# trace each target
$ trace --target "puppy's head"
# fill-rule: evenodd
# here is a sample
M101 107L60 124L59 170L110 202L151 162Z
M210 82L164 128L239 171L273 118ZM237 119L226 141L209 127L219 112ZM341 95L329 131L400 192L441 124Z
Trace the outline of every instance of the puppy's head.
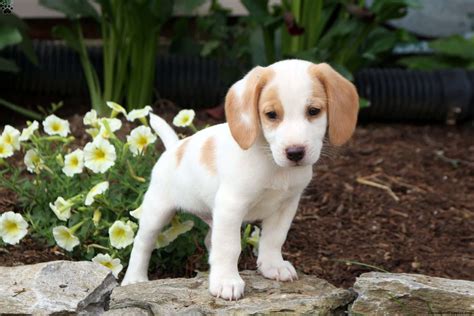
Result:
M225 108L227 119L232 135L241 148L248 149L254 144L259 135L263 135L270 148L273 158L277 165L284 167L314 164L319 158L326 130L328 130L329 139L332 144L338 146L348 141L355 129L359 105L357 92L353 84L340 75L327 64L315 64L300 60L285 60L266 67L257 67L250 71L244 78L233 85L226 96Z

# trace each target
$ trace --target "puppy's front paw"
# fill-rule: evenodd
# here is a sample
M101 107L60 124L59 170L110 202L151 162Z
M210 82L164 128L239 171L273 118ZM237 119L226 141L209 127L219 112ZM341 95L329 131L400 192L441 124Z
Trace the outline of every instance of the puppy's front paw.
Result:
M133 284L137 283L146 282L148 281L148 279L147 277L133 276L125 275L125 276L122 282L121 281L121 286Z
M242 279L238 274L230 276L215 276L211 273L209 281L209 290L212 295L218 297L228 300L237 300L243 296L244 291L245 283Z
M288 261L280 260L276 262L268 261L262 261L264 260L258 262L258 270L263 276L267 278L272 279L279 281L290 281L297 280L298 278L296 271L292 264Z

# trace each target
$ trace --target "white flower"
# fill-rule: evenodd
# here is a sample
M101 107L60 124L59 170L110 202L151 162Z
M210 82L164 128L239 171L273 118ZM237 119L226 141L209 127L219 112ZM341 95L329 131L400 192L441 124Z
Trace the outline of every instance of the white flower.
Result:
M60 220L65 221L67 221L71 216L71 209L73 205L69 200L65 200L64 198L60 197L58 197L54 203L49 203L50 208Z
M134 156L135 156L143 152L144 149L150 144L155 142L157 138L152 132L150 128L142 125L132 130L129 136L127 136L127 141L129 145L130 149Z
M0 137L0 158L6 158L10 157L14 154L13 147L9 144L5 143Z
M66 155L64 159L64 166L62 170L68 177L72 177L76 174L82 173L84 165L84 154L82 150L78 149L76 149L76 150Z
M114 146L107 141L100 137L90 143L86 144L84 150L85 166L91 170L96 173L103 173L113 166L115 162L116 158L116 152Z
M0 137L2 142L8 144L13 147L14 150L19 150L20 148L20 132L16 129L9 125L6 125Z
M83 121L84 125L96 126L98 122L97 116L97 112L96 111L92 109L91 111L87 112L84 116Z
M23 129L20 137L19 138L20 141L27 141L39 127L39 123L37 121L33 121L28 127Z
M111 137L113 132L114 132L120 129L122 125L122 123L119 119L115 118L103 118L98 121L99 123L100 128L99 133L94 137L101 137L105 139L107 139Z
M102 194L107 191L109 187L109 182L107 181L103 181L105 182L101 182L94 186L88 193L85 200L85 205L88 206L92 205L96 196Z
M173 124L178 127L186 127L192 124L192 122L195 116L195 114L194 110L182 110L174 117L173 122Z
M129 214L133 217L137 219L140 219L140 217L142 213L142 208L141 206L139 207L133 211L130 211Z
M53 228L53 235L55 240L59 247L60 247L68 251L72 251L74 247L75 247L80 244L79 240L70 229L64 226L58 226Z
M191 230L194 226L194 222L190 220L183 222L178 221L175 217L172 222L171 227L166 230L158 235L155 245L156 249L162 248L168 246L172 242L180 235L185 233Z
M31 173L39 173L42 168L44 167L44 163L43 161L38 154L36 150L32 149L31 149L26 152L26 153L24 157L24 162L26 166L28 171Z
M69 123L67 120L61 119L55 115L54 114L49 116L43 121L44 132L45 131L48 135L58 135L64 137L66 137L70 132Z
M107 268L112 271L113 275L117 278L119 274L122 270L123 269L123 265L121 263L120 259L116 258L111 258L110 254L97 254L92 260L92 261L101 265Z
M10 212L3 213L0 217L0 236L5 243L14 245L18 243L27 233L28 224L27 223L20 214L9 211Z
M133 243L134 235L133 228L122 221L115 221L113 225L109 229L109 234L110 242L112 246L118 249L125 248L129 245Z
M112 110L116 112L121 113L125 116L127 116L127 113L125 109L120 105L116 103L111 101L107 101L106 103L108 107L112 109Z
M127 117L127 120L132 122L133 121L137 119L143 118L149 115L149 114L152 110L152 107L148 105L141 109L137 109L130 111L126 117Z
M258 256L259 243L260 239L260 229L258 226L254 226L254 229L249 238L248 243L249 243L253 246L253 250L252 251L255 256Z
M86 132L94 139L98 136L99 132L99 129L97 128L88 128L90 129L85 129Z

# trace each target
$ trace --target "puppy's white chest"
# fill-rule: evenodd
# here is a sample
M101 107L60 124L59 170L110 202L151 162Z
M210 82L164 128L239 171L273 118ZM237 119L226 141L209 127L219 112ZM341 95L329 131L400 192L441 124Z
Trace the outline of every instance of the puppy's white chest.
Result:
M291 183L290 178L290 172L286 170L284 170L276 173L272 176L270 180L264 187L265 189L276 190L280 190L285 191L289 189Z

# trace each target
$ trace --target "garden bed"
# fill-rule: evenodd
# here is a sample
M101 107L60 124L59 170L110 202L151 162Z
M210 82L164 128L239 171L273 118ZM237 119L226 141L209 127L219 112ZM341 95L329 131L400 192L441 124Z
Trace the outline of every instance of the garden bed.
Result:
M294 221L284 248L284 254L299 270L325 279L337 286L349 287L354 283L355 277L364 272L375 269L361 264L367 264L392 272L420 273L435 276L474 280L474 228L472 224L474 212L474 128L470 126L441 126L381 125L371 124L359 127L352 141L342 149L328 148L315 169L315 177L301 200L300 209ZM47 248L27 237L19 245L0 248L0 265L8 266L69 258L59 247ZM195 269L205 269L199 263L206 250L200 249L195 256L190 257L184 271L178 275L156 272L151 277L176 276L191 276ZM15 195L0 189L0 212L15 210ZM255 269L255 259L246 253L241 259L241 268ZM199 125L206 123L215 124L215 120L203 119Z

